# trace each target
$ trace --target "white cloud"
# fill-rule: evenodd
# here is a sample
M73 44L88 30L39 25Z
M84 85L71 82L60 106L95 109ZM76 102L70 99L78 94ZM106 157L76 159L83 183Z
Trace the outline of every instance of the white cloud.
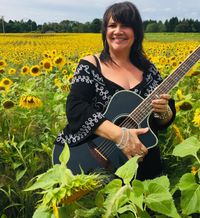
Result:
M1 0L0 12L0 16L4 15L6 22L10 19L15 20L20 20L25 18L29 18L37 22L37 23L52 22L54 21L59 22L66 19L71 20L75 20L83 22L91 21L95 18L102 18L103 14L105 10L110 4L123 1L103 0L82 0L78 1L72 0ZM135 5L136 5L141 13L143 20L149 19L153 19L162 20L169 19L173 16L176 16L180 19L184 18L200 19L200 1L194 0L181 0L176 1L172 0L165 1L167 0L134 0Z

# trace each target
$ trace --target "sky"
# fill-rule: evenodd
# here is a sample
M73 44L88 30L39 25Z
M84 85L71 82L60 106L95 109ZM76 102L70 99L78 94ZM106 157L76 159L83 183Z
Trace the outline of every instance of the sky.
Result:
M97 18L101 19L106 8L110 5L117 2L121 2L122 1L104 0L0 0L0 17L4 16L4 20L8 22L10 20L22 20L26 21L30 19L34 21L38 24L42 24L45 22L59 22L63 20L69 20L78 21L84 23L88 21L90 22L94 19ZM176 16L180 19L187 18L197 19L200 20L200 0L135 0L130 2L132 2L136 5L140 12L143 20L147 20L151 19L156 20L160 20L164 21L171 18Z

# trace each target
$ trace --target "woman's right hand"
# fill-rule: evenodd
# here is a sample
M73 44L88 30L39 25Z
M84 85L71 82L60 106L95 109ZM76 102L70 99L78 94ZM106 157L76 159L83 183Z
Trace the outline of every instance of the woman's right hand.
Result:
M124 133L121 134L121 138L120 141L121 141L121 147L122 151L127 157L129 159L136 155L141 155L139 156L144 157L148 152L148 150L142 143L139 139L138 136L141 134L145 134L148 130L149 132L149 128L131 129L124 128ZM122 134L125 134L123 135L123 139L122 141Z

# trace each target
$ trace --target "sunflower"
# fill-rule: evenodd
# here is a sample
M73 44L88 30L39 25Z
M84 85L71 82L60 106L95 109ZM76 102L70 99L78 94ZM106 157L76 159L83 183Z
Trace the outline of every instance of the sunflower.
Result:
M175 133L177 138L179 141L180 142L182 142L184 139L182 135L181 134L180 130L176 124L173 124L172 127Z
M96 174L84 175L86 174L79 174L74 177L72 184L68 190L67 190L65 198L64 197L61 201L61 203L67 204L70 204L78 200L90 192L102 186L103 182L103 176Z
M55 86L57 86L59 88L63 87L62 86L62 82L57 78L55 78L54 81Z
M2 68L7 66L7 64L5 60L0 60L0 67Z
M183 100L185 98L183 94L181 89L178 89L176 93L177 96L179 100Z
M12 68L10 68L8 72L8 74L12 75L16 74L16 69Z
M44 70L48 71L52 71L52 62L48 59L46 59L42 61Z
M56 50L52 50L51 53L53 56L57 55L57 51Z
M5 73L5 69L4 68L0 68L0 74L1 74Z
M59 55L60 56L56 56L53 60L53 62L59 69L63 69L62 68L65 64L65 58L63 56Z
M192 121L196 126L200 128L200 108L197 108L195 111L193 121Z
M63 74L67 74L68 70L67 72L67 69L63 69L62 72Z
M13 84L13 81L8 78L4 78L0 81L0 85L8 88Z
M69 59L66 63L66 65L70 67L71 66L73 62L70 60Z
M23 66L21 69L21 75L26 75L30 72L30 68L27 66Z
M41 74L39 65L36 65L32 66L30 70L30 74L33 76L39 76Z
M198 168L194 166L192 166L191 172L194 176L195 175L198 173Z
M13 105L15 105L13 101L9 100L7 100L3 102L3 106L5 109L9 109L13 107L15 106Z
M44 51L43 54L44 57L47 58L49 57L49 51Z
M187 73L186 76L190 77L193 76L199 75L200 73L199 65L198 64L194 65Z
M73 78L73 74L69 74L67 77L67 80L71 83Z
M183 100L181 101L180 101L175 104L176 110L177 112L181 110L191 110L193 106L191 105L193 104L189 101Z
M22 96L20 99L19 105L20 107L29 109L42 107L42 102L38 97L32 96Z

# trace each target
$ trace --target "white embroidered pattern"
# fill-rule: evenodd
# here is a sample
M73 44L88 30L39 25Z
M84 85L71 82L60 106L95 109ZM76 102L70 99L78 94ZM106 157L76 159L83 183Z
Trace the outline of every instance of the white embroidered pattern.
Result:
M80 82L90 84L94 84L96 94L92 100L93 100L93 105L96 110L101 111L94 114L93 113L91 118L90 116L81 127L77 133L65 135L63 131L59 134L56 141L62 143L62 144L69 143L67 144L76 143L85 138L90 132L92 128L97 123L103 118L104 118L103 114L100 112L103 112L107 106L112 96L106 88L106 85L102 76L97 72L93 70L91 70L89 65L80 64L77 68L73 78L72 83L78 83ZM142 95L142 91L143 93L143 97L144 97L148 96L159 84L163 80L153 64L149 69L149 74L146 74L146 78L145 79L147 83L145 86L148 85L144 92L140 89L136 89L132 90L132 91L141 95ZM86 72L87 74L83 73ZM117 89L116 92L118 91Z
M85 75L77 75L73 77L72 81L71 85L72 84L76 83L81 82L89 84L92 84L93 82L90 78L89 76Z
M98 112L94 114L93 113L92 117L88 118L88 119L85 123L76 134L73 134L65 135L63 131L59 134L56 140L56 141L62 143L62 144L69 143L67 144L75 143L80 140L87 136L90 131L95 124L96 123L101 119L105 117L100 113Z

